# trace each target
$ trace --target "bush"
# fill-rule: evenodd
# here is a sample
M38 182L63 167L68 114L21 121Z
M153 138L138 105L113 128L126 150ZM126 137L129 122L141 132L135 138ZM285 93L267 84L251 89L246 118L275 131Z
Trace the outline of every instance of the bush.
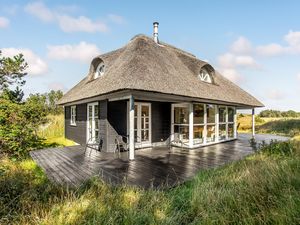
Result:
M5 153L10 156L17 157L22 157L27 156L29 151L35 149L39 148L42 144L42 140L37 135L37 131L38 127L44 120L46 114L45 109L41 108L39 104L32 100L28 101L24 103L16 103L2 96L0 99L0 144L1 154Z
M291 141L283 142L279 142L275 140L271 140L270 144L266 144L264 141L260 146L261 152L268 155L285 156L289 156L293 155L296 151L296 144Z

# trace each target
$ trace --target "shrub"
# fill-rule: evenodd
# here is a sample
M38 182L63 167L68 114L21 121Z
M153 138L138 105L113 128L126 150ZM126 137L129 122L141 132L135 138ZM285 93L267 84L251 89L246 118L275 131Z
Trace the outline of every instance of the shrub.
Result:
M296 145L292 141L280 142L272 140L271 140L270 144L266 144L264 141L260 146L261 152L268 155L285 156L290 156L294 154L296 150Z
M10 156L17 157L22 157L27 156L28 152L31 150L38 148L42 145L42 140L37 135L37 130L40 123L42 123L45 117L45 111L37 102L33 101L28 101L24 103L16 103L2 97L0 99L0 144L1 154L5 153Z

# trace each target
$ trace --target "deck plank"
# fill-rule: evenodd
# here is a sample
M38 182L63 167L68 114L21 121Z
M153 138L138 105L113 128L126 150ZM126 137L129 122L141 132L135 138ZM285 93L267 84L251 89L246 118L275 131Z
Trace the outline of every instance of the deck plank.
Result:
M176 148L160 147L137 150L135 152L135 161L128 161L128 153L103 153L92 150L86 152L83 146L75 146L59 148L51 148L30 152L31 156L45 172L51 181L64 185L77 186L94 176L98 176L104 181L113 185L119 185L125 183L146 188L157 188L172 187L182 183L190 179L198 172L206 169L218 167L243 158L255 151L250 145L250 135L240 135L239 140L204 147L191 150ZM268 141L272 139L283 140L287 138L271 135L257 135L257 141L260 142L263 140Z

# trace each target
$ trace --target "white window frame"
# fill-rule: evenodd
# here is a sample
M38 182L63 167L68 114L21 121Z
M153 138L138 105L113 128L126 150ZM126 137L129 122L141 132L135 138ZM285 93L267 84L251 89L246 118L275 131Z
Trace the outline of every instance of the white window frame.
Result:
M94 73L94 79L98 79L96 78L103 76L105 71L105 66L103 62L100 62L97 67ZM99 70L103 67L102 71Z
M206 124L205 126L206 122L206 105L202 103L195 103L192 105L202 105L203 107L204 112L203 119L203 123L194 123L194 120L193 123L193 128L196 126L203 126L203 134L202 141L201 143L199 138L195 138L194 140L194 133L193 134L193 146L204 144L206 143ZM193 130L193 132L194 132L194 128ZM194 107L193 108L194 110Z
M136 118L137 116L137 134L138 138L141 138L141 134L142 130L141 125L141 121L139 120L141 117L141 107L144 106L148 106L149 108L149 140L147 141L139 141L135 142L135 147L138 148L150 147L152 144L152 114L151 103L145 102L135 102L134 105L137 106L138 110L138 115L133 117Z
M72 106L71 105L70 111L71 109L70 113L71 117L70 115L70 125L75 126L76 126L76 118L77 120L76 115L76 105Z
M227 109L227 119L228 123L227 128L227 137L228 135L227 139L231 139L229 140L236 138L236 108L232 106L228 106ZM229 121L229 108L233 109L233 121ZM229 129L229 125L233 125L233 137L229 137L229 132L228 134Z

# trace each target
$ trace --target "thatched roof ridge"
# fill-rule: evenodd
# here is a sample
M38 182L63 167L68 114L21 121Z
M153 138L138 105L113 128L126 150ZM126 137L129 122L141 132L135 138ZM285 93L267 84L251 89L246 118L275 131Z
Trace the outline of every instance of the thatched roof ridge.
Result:
M199 80L198 76L200 69L204 66L214 69L206 62L198 59L191 54L170 45L164 43L156 44L151 38L144 35L137 35L126 46L111 52L95 57L91 64L90 73L74 87L66 93L60 101L60 104L65 104L71 102L121 90L139 90L191 97L202 99L208 99L249 106L256 107L264 106L258 100L224 77L215 70L213 76L214 84L205 83ZM93 79L93 75L95 67L99 60L105 64L105 74L97 79Z

